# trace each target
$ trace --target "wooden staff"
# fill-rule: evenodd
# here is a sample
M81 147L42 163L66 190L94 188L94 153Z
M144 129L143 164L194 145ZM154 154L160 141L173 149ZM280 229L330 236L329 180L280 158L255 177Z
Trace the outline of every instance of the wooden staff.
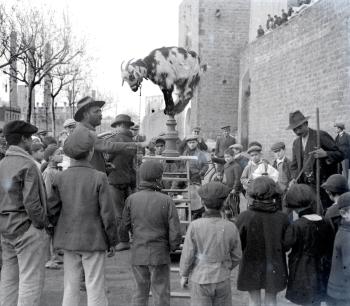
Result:
M322 214L322 210L320 198L320 162L319 158L316 158L316 196L317 208L317 212L318 214ZM320 149L320 131L319 112L319 108L316 108L316 113L317 133L317 149Z

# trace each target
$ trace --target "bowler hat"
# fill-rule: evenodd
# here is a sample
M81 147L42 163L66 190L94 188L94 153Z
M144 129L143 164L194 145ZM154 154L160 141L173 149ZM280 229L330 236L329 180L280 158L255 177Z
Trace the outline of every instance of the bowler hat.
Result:
M63 149L65 154L69 157L73 158L74 159L78 156L89 151L93 148L95 142L95 138L94 134L90 131L85 129L75 129L68 137L65 142L64 145Z
M291 208L302 208L313 207L316 201L316 196L314 192L311 187L305 184L293 184L289 189L286 194L285 199L286 203L286 207Z
M148 181L152 182L157 180L161 178L163 173L163 164L158 161L153 160L149 160L142 163L142 164L140 168L140 176L142 181Z
M345 124L341 122L336 122L335 124L334 122L334 127L337 127L343 130L345 129Z
M202 186L198 189L198 193L200 197L204 200L209 200L226 199L229 194L231 190L230 188L220 182L211 182Z
M12 134L29 135L31 135L37 133L38 129L37 127L31 124L21 120L15 120L7 123L3 128L3 134L5 137Z
M247 151L248 154L252 152L261 152L262 150L263 149L259 146L254 145L250 147L249 147Z
M342 194L350 190L349 189L349 188L347 180L343 175L338 174L334 174L330 176L329 176L327 180L323 183L321 187L331 192L335 193Z
M63 124L64 129L65 128L73 126L75 126L77 123L74 119L70 118L66 120L65 120Z
M346 207L350 207L350 192L347 192L343 194L338 198L337 204L339 209L346 208Z
M78 122L80 122L83 118L83 114L85 110L93 106L103 107L102 106L106 103L103 101L97 101L90 97L91 96L86 96L77 102L77 110L74 115L74 120Z
M124 123L129 125L130 126L134 126L134 122L131 121L131 117L128 115L124 114L121 114L117 115L115 119L111 125L111 127L117 127L115 126L121 123Z
M273 152L277 152L282 149L284 150L285 148L285 143L283 142L276 142L278 143L274 143L271 147L271 149Z
M289 114L289 125L287 128L287 130L292 129L292 130L306 122L307 122L310 117L311 116L306 116L306 117L298 110Z

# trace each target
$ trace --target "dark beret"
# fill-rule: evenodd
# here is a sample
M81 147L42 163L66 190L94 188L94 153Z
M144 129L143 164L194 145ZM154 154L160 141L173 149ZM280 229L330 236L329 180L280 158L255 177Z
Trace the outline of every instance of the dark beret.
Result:
M31 124L21 120L15 120L6 124L3 128L3 132L4 136L10 135L13 134L30 135L35 134L38 130L39 129L35 126Z
M65 154L69 157L74 159L78 156L82 154L90 151L94 146L95 142L95 138L93 133L88 130L84 129L75 129L67 138L64 144L63 150Z
M337 204L339 209L346 208L346 207L350 207L350 192L347 192L343 194L338 198Z
M231 190L230 188L223 184L219 182L210 182L200 187L198 191L199 196L204 200L213 200L222 199L226 198L229 194Z
M331 192L341 194L346 192L349 191L349 188L347 180L343 175L337 174L332 174L334 175L329 176L326 182L321 185L321 187Z
M258 177L251 182L248 186L248 188L247 192L250 197L256 200L268 200L273 198L278 192L276 183L269 177L265 176L260 176L262 177Z
M286 199L286 207L291 208L301 208L312 207L316 201L316 197L315 193L310 186L309 186L305 184L295 184L291 186L286 194L285 201Z
M163 169L163 164L158 161L153 160L149 160L142 163L142 164L140 168L140 176L142 181L148 181L153 182L162 177L164 168Z
M278 143L274 143L271 147L271 149L273 152L277 152L282 149L284 150L285 148L285 143L283 142L276 142Z

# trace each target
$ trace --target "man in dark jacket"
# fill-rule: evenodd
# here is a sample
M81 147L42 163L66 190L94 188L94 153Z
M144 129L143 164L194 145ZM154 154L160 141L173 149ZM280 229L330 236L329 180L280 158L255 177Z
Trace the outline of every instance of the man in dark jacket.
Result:
M141 179L140 186L140 191L135 193L128 197L123 214L123 225L125 229L133 232L133 240L131 248L131 261L132 269L136 283L136 287L133 297L133 305L147 305L149 293L151 288L155 306L165 306L170 305L170 251L176 250L181 243L180 223L175 204L168 195L162 194L160 184L163 172L163 165L157 161L146 161L141 165L140 172Z
M0 161L0 229L3 263L1 274L1 305L39 305L41 294L44 284L44 280L46 257L49 250L49 237L45 230L48 226L46 195L44 183L39 170L33 158L29 153L32 142L31 136L38 131L36 127L23 121L16 120L8 123L4 126L3 132L9 147L4 158Z
M218 137L216 141L215 154L216 158L223 158L225 150L231 146L232 145L236 143L236 142L235 138L231 135L230 136L231 127L229 126L224 126L221 128L223 131L222 136ZM223 172L223 165L218 163L217 165L217 169L218 173L222 176Z
M94 169L102 172L106 172L105 159L104 161L103 153L127 153L134 155L136 151L136 143L127 143L113 142L106 140L97 138L95 134L96 128L98 126L101 124L102 116L102 111L101 109L105 103L104 101L97 101L88 96L78 101L77 106L77 110L73 117L75 121L79 122L77 126L74 130L68 137L66 140L69 146L72 139L76 139L76 137L72 137L70 136L76 133L92 133L95 139L94 150L94 154L90 162Z
M113 167L108 176L109 183L111 186L112 197L117 211L117 218L121 220L126 198L127 198L136 187L136 175L134 161L136 156L127 153L114 154L110 154L109 160L112 162ZM128 143L133 142L133 135L130 128L135 123L131 121L131 117L125 114L116 115L115 121L111 125L111 127L116 128L116 133L110 140L111 142ZM119 242L116 248L116 251L126 250L130 248L129 241L129 234L121 228L118 230L119 234Z
M341 164L341 169L339 169L339 173L342 173L345 177L347 180L349 176L348 174L349 172L349 168L350 148L350 136L349 134L345 132L345 124L343 123L338 123L340 122L333 124L336 129L337 135L335 139L336 144L343 153L344 155L344 159Z
M293 154L291 166L293 180L290 182L295 184L298 177L298 182L306 184L316 190L316 159L319 159L320 163L320 184L324 183L330 175L337 173L338 165L343 159L343 154L336 145L332 137L326 131L320 131L320 148L317 148L317 132L314 130L308 127L308 120L309 116L305 117L299 110L289 114L289 125L286 129L291 129L299 137L293 141L292 155ZM324 211L332 204L328 196L324 190L320 188L320 197Z

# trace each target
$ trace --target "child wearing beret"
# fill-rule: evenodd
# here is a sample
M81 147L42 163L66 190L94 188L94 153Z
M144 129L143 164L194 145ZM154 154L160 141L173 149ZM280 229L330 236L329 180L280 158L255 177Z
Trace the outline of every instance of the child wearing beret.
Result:
M327 293L333 300L332 306L345 306L350 305L350 242L350 192L346 192L339 197L338 202L338 206L342 221L339 227L336 235L334 244L331 271L329 279Z
M326 289L328 273L324 266L325 261L331 250L334 237L332 224L315 213L314 210L316 199L315 194L311 187L305 184L296 184L291 186L286 195L286 205L298 213L299 218L290 225L285 235L285 246L292 249L289 255L289 272L286 298L293 303L300 305L321 305L321 301L326 301Z
M70 142L66 141L64 145L64 153L71 158L71 164L68 169L56 175L52 188L52 192L49 198L49 205L51 213L50 222L55 225L53 243L55 248L64 250L64 285L63 306L80 305L80 285L81 267L85 274L88 305L108 305L105 289L105 279L104 272L106 251L110 257L114 254L117 236L116 211L109 192L109 186L106 174L92 168L90 162L94 152L94 145L95 139L93 134L86 131L86 133L72 134Z
M230 277L232 269L238 265L242 255L240 239L238 231L234 223L223 219L220 212L223 206L224 201L232 189L219 182L211 182L201 187L198 192L203 202L205 208L205 212L201 219L197 219L190 224L187 231L180 261L180 269L181 283L182 287L186 286L190 277L191 283L191 305L195 306L206 305L217 305L228 306L232 305L231 286Z
M253 180L249 183L247 193L251 200L249 210L245 211L238 216L237 224L240 234L243 254L239 269L237 285L238 290L243 291L249 291L250 305L261 305L261 291L265 289L265 305L276 305L276 297L277 293L285 289L287 282L287 277L286 250L283 243L283 238L289 224L287 215L279 211L279 204L276 199L280 196L277 185L272 179L266 176L261 176Z

